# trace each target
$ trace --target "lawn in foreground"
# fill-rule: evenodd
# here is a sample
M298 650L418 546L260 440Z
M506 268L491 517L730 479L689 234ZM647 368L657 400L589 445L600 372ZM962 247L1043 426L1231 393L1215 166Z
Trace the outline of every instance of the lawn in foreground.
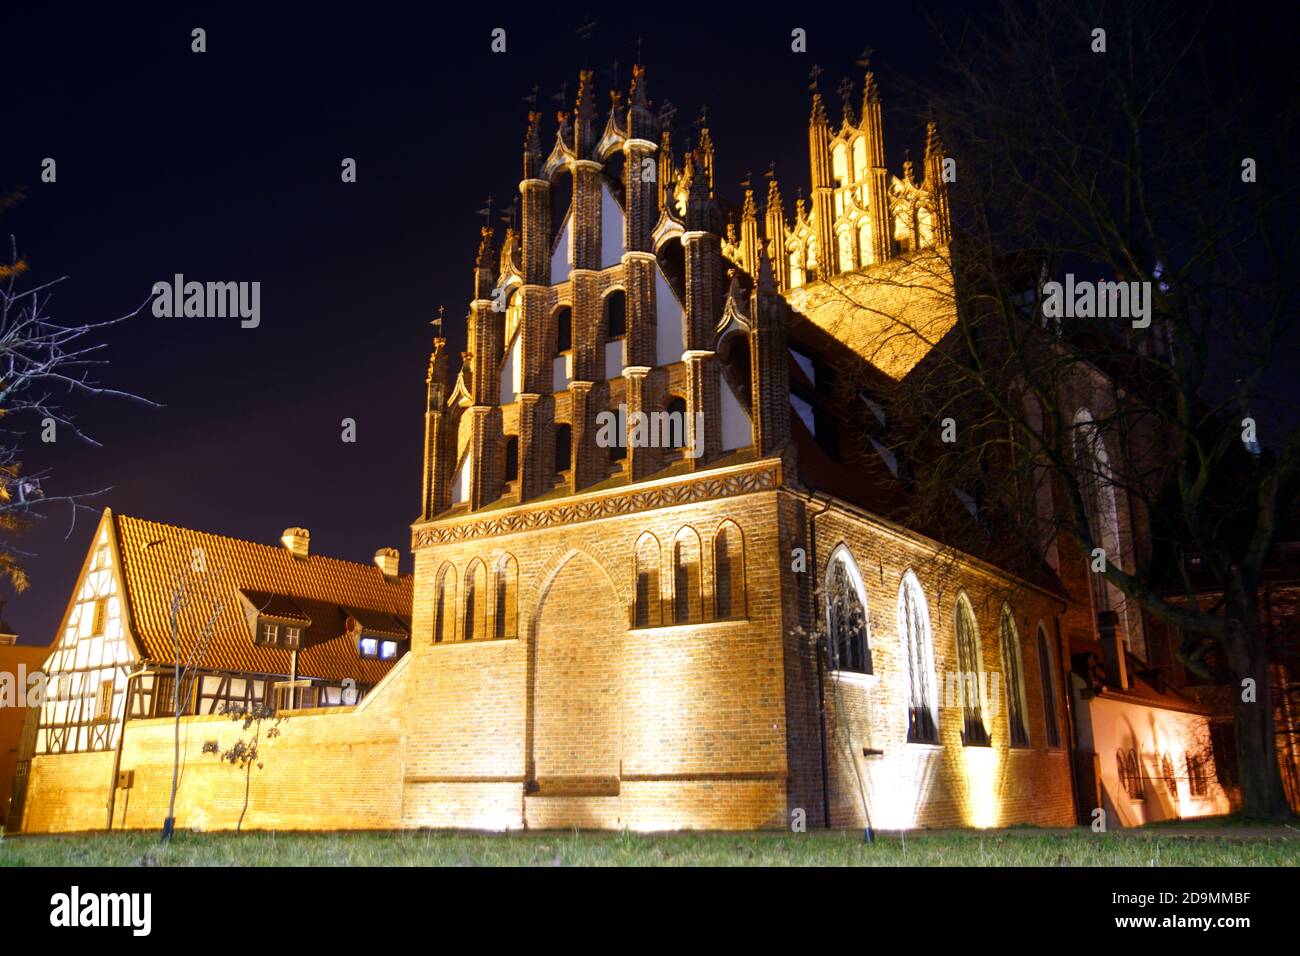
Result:
M157 832L86 835L10 836L0 841L0 866L464 866L487 865L524 866L827 866L1300 866L1300 829L1280 828L1209 831L1201 828L1130 831L1096 834L1086 829L1069 830L923 831L879 836L873 844L865 844L861 831L645 834L594 832L537 832L494 834L436 831L365 833L178 833L170 845L161 846Z

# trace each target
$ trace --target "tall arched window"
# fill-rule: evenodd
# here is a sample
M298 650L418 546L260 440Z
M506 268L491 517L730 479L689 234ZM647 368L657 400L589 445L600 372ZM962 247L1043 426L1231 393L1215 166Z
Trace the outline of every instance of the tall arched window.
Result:
M438 572L435 589L436 594L433 638L436 643L454 640L454 627L456 572L451 563L444 563Z
M689 426L687 418L687 404L684 398L677 396L670 396L666 404L667 420L667 435L662 428L658 434L651 438L660 442L660 447L681 448L686 446L689 441Z
M634 625L638 627L658 627L661 623L660 570L661 554L658 539L652 534L646 531L637 542L636 551L636 591L634 613Z
M1050 643L1042 623L1037 628L1037 640L1041 682L1044 704L1043 708L1047 743L1048 747L1061 747L1061 740L1057 706L1057 685Z
M701 546L698 534L688 526L679 531L673 545L674 580L674 624L696 623L702 620L701 571Z
M612 340L624 336L626 329L626 296L623 289L614 289L607 294L604 299L604 309L606 340Z
M509 554L503 554L497 563L495 572L496 586L496 595L494 613L494 635L497 639L512 638L518 636L517 623L517 592L518 572L516 560Z
M519 476L518 441L518 436L511 435L506 437L503 454L504 460L504 479L507 483L516 480Z
M872 666L866 610L866 594L856 563L846 547L841 544L833 553L827 568L825 587L828 643L831 670L870 674Z
M464 609L462 639L467 641L481 639L487 636L486 619L486 609L488 598L486 583L486 569L481 559L475 559L470 565L466 573L464 595Z
M1027 709L1024 687L1022 661L1018 633L1010 608L1004 605L1000 616L999 630L1005 682L1010 740L1010 745L1014 747L1025 747L1029 745L1029 738L1025 716Z
M714 579L715 619L742 618L746 613L746 593L745 562L743 538L739 526L727 519L719 527L714 538Z
M955 636L959 670L958 681L963 711L963 743L968 746L987 746L990 742L988 730L984 720L981 681L983 671L982 652L977 621L969 598L965 592L960 592L956 602Z
M554 311L554 321L556 333L556 341L555 354L557 355L572 350L572 311L569 305L561 305Z
M565 423L556 425L555 432L555 469L557 473L569 470L571 466L571 426Z
M919 581L914 572L909 570L904 576L898 595L898 617L899 631L902 637L908 682L908 742L938 743L938 707L932 637L927 603Z

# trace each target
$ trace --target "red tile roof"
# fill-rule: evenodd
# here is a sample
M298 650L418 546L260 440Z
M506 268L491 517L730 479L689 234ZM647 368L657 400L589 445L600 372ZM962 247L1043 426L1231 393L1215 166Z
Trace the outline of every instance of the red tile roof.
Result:
M385 623L384 634L409 633L412 598L412 576L388 580L378 567L316 555L297 559L284 547L261 544L115 514L114 521L133 632L145 658L153 662L175 661L171 632L171 605L182 581L190 590L178 616L181 657L190 654L218 603L222 605L212 628L212 636L198 666L202 669L278 675L290 673L291 661L288 649L254 645L240 590L259 608L259 597L282 610L293 609L312 622L305 629L298 665L298 676L338 681L350 678L365 686L377 683L396 662L358 657L355 633L348 633L348 616L357 617L369 633L371 624ZM204 573L189 571L200 554Z

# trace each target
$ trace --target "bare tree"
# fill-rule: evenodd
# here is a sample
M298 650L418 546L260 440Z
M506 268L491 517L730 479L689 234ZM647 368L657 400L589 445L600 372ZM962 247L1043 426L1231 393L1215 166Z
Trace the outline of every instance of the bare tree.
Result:
M1244 809L1255 818L1281 818L1289 812L1277 765L1269 666L1283 649L1262 628L1258 600L1264 566L1295 492L1300 464L1300 428L1279 361L1296 345L1300 235L1295 181L1283 145L1296 142L1297 90L1284 65L1256 56L1253 46L1227 43L1212 5L1007 3L983 26L939 27L944 69L907 88L920 108L930 110L956 164L951 193L955 237L950 247L874 273L877 283L897 283L900 302L919 291L946 298L957 321L941 334L892 313L887 295L863 302L834 278L826 280L856 304L893 320L891 339L920 341L926 357L890 388L860 378L854 385L888 408L887 427L863 414L863 437L893 450L920 523L942 528L944 540L1032 572L1049 541L1064 541L1078 562L1093 559L1091 586L1120 613L1135 607L1182 634L1177 654L1192 671L1234 684L1234 722ZM1123 283L1128 309L1115 314L1061 318L1044 294L1066 277ZM1191 554L1200 555L1220 597L1207 601L1187 569ZM1121 541L1103 506L1126 508L1139 534ZM1235 29L1247 29L1254 12L1234 7ZM1143 291L1150 295L1147 315L1135 308Z
M223 751L218 741L212 740L204 742L203 752L217 754L222 760L243 769L245 777L243 801L235 832L240 832L248 808L251 788L251 774L254 767L260 770L264 765L259 747L263 736L263 723L269 720L273 722L265 731L265 739L274 739L280 735L280 724L287 719L279 715L271 705L264 703L242 703L238 704L227 704L223 711L242 724L242 730L246 734L251 727L253 731L250 737L240 736L232 745Z
M57 504L69 508L69 535L74 528L78 509L89 507L83 503L108 489L49 495L44 486L50 472L24 473L21 464L28 427L35 425L47 443L63 431L95 447L99 443L80 429L63 402L68 395L113 396L157 407L154 403L128 392L102 387L93 377L94 368L108 364L102 356L105 344L96 340L100 333L138 314L144 303L125 315L110 320L67 323L48 314L52 292L67 276L24 287L21 282L29 271L29 263L18 254L16 239L11 237L9 262L0 265L0 534L10 539L48 508ZM20 552L10 546L0 548L0 573L20 592L29 584ZM15 197L0 198L0 211L12 203Z

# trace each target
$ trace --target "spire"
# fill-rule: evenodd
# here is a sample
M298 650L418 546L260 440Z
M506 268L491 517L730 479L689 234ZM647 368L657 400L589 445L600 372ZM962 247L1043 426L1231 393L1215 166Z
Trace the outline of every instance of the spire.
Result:
M645 68L638 63L633 65L629 107L626 125L628 138L647 140L653 142L655 138L655 119L649 108L648 87Z
M951 239L951 215L947 184L943 178L944 145L938 132L936 123L930 121L927 126L925 153L923 164L924 172L924 188L930 193L933 210L934 241L936 245L947 245Z
M742 209L742 222L749 222L757 220L757 210L752 187L746 184Z
M528 124L524 144L524 178L528 179L535 178L539 175L545 161L545 157L542 150L540 134L540 124L542 113L535 111L530 111L528 115Z
M810 124L814 126L824 126L828 123L824 104L820 92L814 92L810 120Z
M587 159L595 142L596 132L594 124L595 106L594 71L585 69L580 72L575 115L575 128L574 153L581 159Z
M474 298L478 300L490 298L494 282L493 267L494 250L492 241L493 237L493 228L484 225L481 229L481 240L476 259L474 290Z
M649 105L648 96L648 86L646 80L646 68L639 63L633 65L631 87L631 104L634 109L648 109Z

